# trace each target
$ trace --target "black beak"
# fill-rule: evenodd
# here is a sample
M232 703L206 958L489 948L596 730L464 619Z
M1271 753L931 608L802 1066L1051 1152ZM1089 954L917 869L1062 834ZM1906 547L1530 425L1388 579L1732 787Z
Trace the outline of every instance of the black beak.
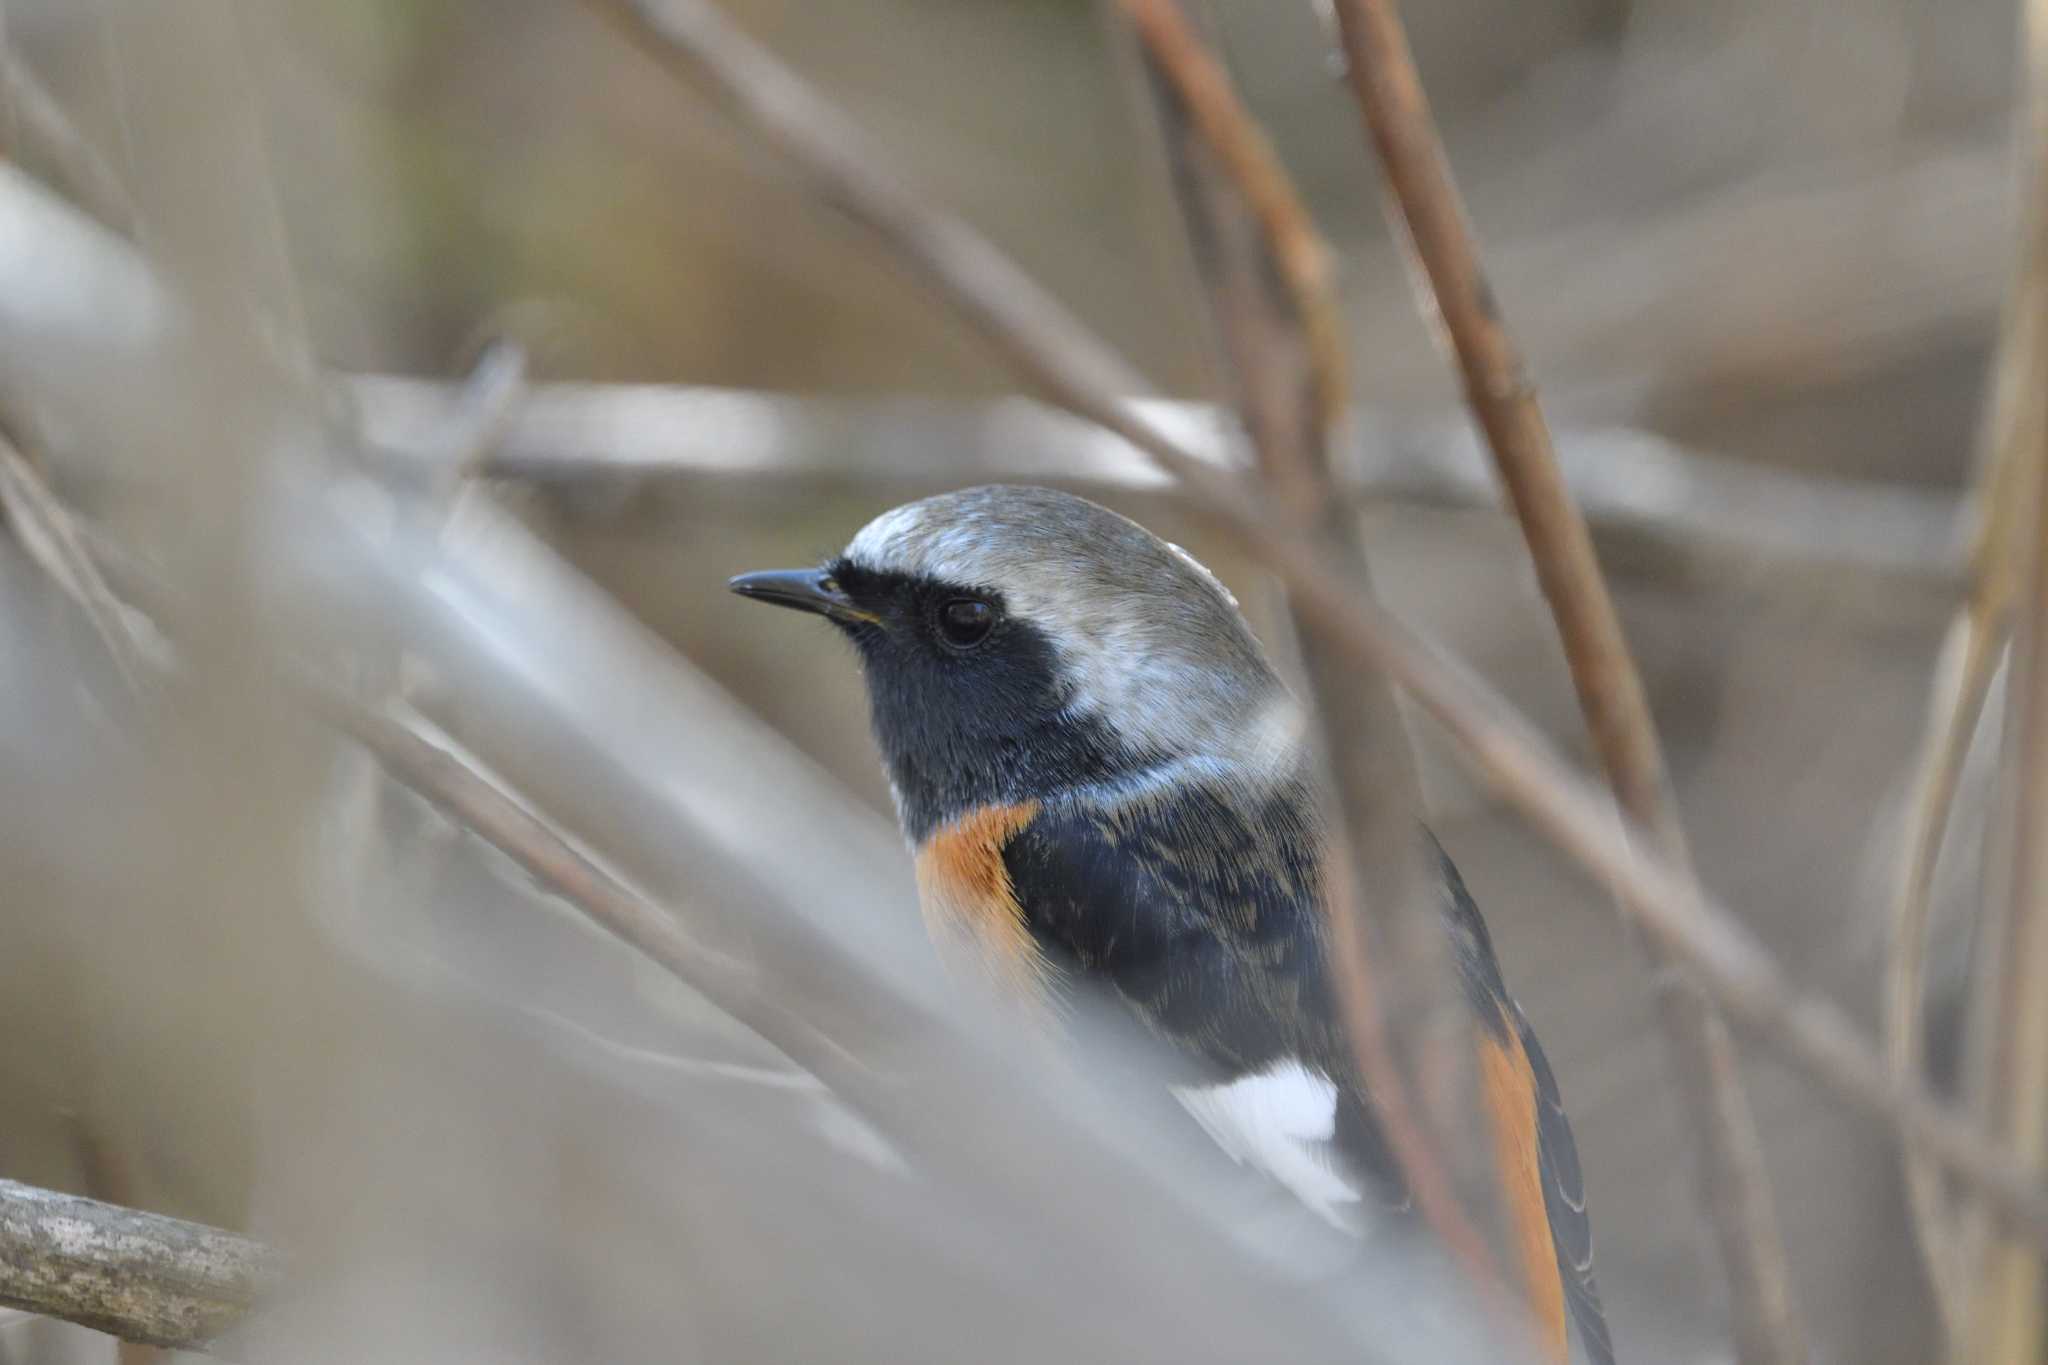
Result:
M827 570L813 569L754 572L737 576L729 581L730 590L743 597L825 616L843 622L877 623L880 618L854 604Z

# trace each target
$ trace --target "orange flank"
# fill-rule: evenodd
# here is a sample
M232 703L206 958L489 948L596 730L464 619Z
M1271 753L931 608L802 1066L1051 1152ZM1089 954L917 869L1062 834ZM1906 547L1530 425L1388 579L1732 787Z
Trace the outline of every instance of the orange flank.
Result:
M964 955L989 974L1014 1002L1034 1009L1043 1005L1048 964L1028 928L1002 854L1007 841L1036 818L1039 804L982 807L931 834L917 851L916 870L921 906L928 931L943 952L965 950Z
M1496 1038L1482 1028L1479 1043L1483 1095L1491 1122L1501 1193L1521 1272L1524 1295L1540 1333L1546 1359L1562 1365L1569 1359L1563 1284L1546 1207L1543 1179L1539 1162L1538 1097L1533 1071L1511 1021L1504 1038Z

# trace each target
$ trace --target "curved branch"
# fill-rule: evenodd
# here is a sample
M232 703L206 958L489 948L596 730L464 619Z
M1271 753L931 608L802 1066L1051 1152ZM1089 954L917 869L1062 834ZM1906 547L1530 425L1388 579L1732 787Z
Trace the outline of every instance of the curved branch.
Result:
M2003 629L1972 611L1958 616L1944 645L1915 776L1906 827L1905 850L1888 919L1883 1005L1885 1056L1895 1078L1920 1079L1924 1062L1925 970L1933 885L1962 771L1989 691L2003 643ZM1910 1213L1943 1326L1953 1348L1963 1340L1969 1306L1959 1243L1937 1163L1917 1147L1907 1143L1900 1151Z

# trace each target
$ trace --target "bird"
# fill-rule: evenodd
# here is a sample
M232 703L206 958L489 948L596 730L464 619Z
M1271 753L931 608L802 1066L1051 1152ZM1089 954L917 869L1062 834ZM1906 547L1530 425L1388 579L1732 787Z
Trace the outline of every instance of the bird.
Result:
M1190 1063L1198 1082L1174 1089L1186 1108L1232 1157L1259 1168L1326 1219L1351 1228L1368 1201L1399 1209L1408 1193L1347 1045L1333 989L1322 902L1327 852L1303 712L1222 581L1188 553L1120 514L1067 491L991 484L937 495L884 511L819 567L739 574L728 585L740 597L823 616L852 642L866 683L872 728L915 867L922 918L947 957L1026 1008L1054 1008L1074 990L1100 988ZM1548 1359L1567 1361L1571 1319L1587 1361L1611 1365L1615 1357L1593 1269L1590 1227L1578 1154L1553 1072L1526 1016L1506 988L1485 923L1457 869L1417 814L1417 829L1438 880L1441 914L1474 1019L1482 1091L1523 1290Z

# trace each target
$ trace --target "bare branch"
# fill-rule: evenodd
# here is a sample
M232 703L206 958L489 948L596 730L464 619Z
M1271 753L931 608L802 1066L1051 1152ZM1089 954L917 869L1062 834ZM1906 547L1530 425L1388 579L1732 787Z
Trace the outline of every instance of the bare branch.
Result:
M423 734L417 723L315 690L329 718L377 758L396 780L435 804L611 934L634 947L791 1058L857 1108L873 1098L875 1076L842 1047L759 987L754 969L694 939L682 923L599 864L550 823L465 758Z
M1343 566L1269 511L1264 499L1223 474L1128 402L1130 371L1096 338L968 226L917 197L848 121L778 61L697 0L592 0L681 75L705 87L789 157L814 190L839 205L923 276L1054 402L1119 434L1174 473L1245 550L1277 573L1324 629L1362 666L1385 669L1451 732L1465 761L1616 895L1658 942L1690 967L1728 1010L1830 1088L1923 1142L1949 1167L1988 1194L1999 1217L2048 1246L2048 1195L2019 1164L1919 1083L1897 1081L1851 1020L1834 1005L1798 990L1736 916L1700 890L1690 876L1653 853L1654 839L1628 821L1617 830L1610 801L1586 782L1498 696L1387 613L1355 597Z
M1920 1079L1924 1062L1925 969L1934 880L1963 768L2003 647L2003 628L1980 616L1973 605L1954 620L1943 645L1928 709L1927 727L1913 777L1900 868L1887 922L1887 952L1884 972L1883 1025L1887 1060L1897 1077ZM1907 1143L1900 1152L1911 1217L1953 1359L1966 1331L1969 1291L1963 1278L1960 1249L1939 1166L1917 1147Z
M1169 485L1154 460L1092 427L1015 399L822 397L709 386L557 383L534 386L513 411L478 473L551 485L608 480L652 482L739 475L762 481L837 480L855 466L863 479L918 492L969 478L1050 480L1104 488L1160 489ZM1939 593L1960 593L1964 583L1959 500L1941 490L1775 469L1685 448L1653 432L1624 426L1560 431L1559 454L1568 487L1594 528L1656 543L1681 562L1770 567L1775 590L1794 572L1813 572L1832 585L1843 574L1903 580ZM1356 409L1339 425L1333 481L1347 499L1498 506L1500 484L1464 415L1393 421ZM424 378L364 374L345 381L369 442L396 465L437 460L467 387ZM1227 462L1215 408L1199 403L1149 399L1139 407L1213 465Z
M220 1229L0 1180L0 1304L84 1325L128 1341L202 1351L279 1286L285 1272L282 1257L262 1244Z
M1471 1022L1456 984L1415 826L1422 805L1415 758L1393 690L1382 674L1358 675L1311 620L1294 618L1341 820L1332 817L1323 909L1336 947L1331 969L1354 1056L1419 1211L1478 1286L1497 1288L1501 1274L1442 1156L1477 1155L1484 1118L1459 1060L1471 1052L1443 1044L1468 1038ZM1196 267L1219 334L1239 413L1265 484L1298 522L1314 526L1348 563L1361 596L1372 593L1356 517L1334 486L1333 455L1345 416L1346 363L1325 245L1269 143L1240 100L1227 74L1175 0L1118 0L1138 39ZM1490 1171L1472 1161L1476 1198L1492 1199ZM1440 1097L1432 1114L1415 1102L1428 1094Z
M68 1110L63 1116L89 1196L113 1205L132 1206L138 1203L133 1167L116 1144L107 1140L82 1114ZM164 1356L163 1347L124 1340L119 1344L116 1354L117 1365L156 1365Z
M2048 479L2036 478L2037 514L2030 557L2034 567L2017 630L2012 668L2006 755L2010 811L2007 817L2010 869L2005 879L2007 906L1999 953L2004 984L1999 1000L1997 1062L1991 1090L1999 1122L2022 1158L2037 1168L2048 1165L2048 993L2040 985L2048 976L2048 840L2040 836L2048 826L2048 552ZM2037 1359L2048 1330L2042 1307L2042 1264L2038 1248L2008 1244L2000 1249L1990 1271L1982 1359L1999 1361Z
M2048 767L2048 407L2048 161L2048 0L2027 0L2021 29L2027 52L2027 124L2023 130L2029 192L2019 270L2007 319L1993 401L1998 444L1991 450L1985 514L1976 543L1978 580L1971 618L1983 617L1986 650L2004 608L2013 610L1997 853L2000 875L1987 877L1983 932L1993 987L1971 1002L1986 1050L1981 1092L1992 1124L2024 1163L2037 1172L2048 1168L2048 965ZM1967 1358L1992 1362L2040 1360L2048 1335L2042 1249L2008 1240L1993 1246L1981 1264L1949 1266L1943 1289L1974 1288L1975 1302L1954 1308ZM1971 1253L1978 1239L1966 1228Z
M1615 797L1675 870L1690 872L1690 856L1641 679L1628 648L1586 526L1565 485L1540 402L1486 276L1393 0L1335 0L1334 11L1350 81L1432 295L1431 314L1440 319L1462 375L1467 398L1489 444L1559 632L1580 705ZM1650 953L1663 1026L1696 1142L1700 1205L1713 1226L1732 1296L1738 1348L1743 1360L1793 1365L1806 1359L1804 1336L1761 1148L1731 1036L1699 988Z
M527 358L524 349L515 342L501 339L488 342L481 350L459 392L455 410L449 414L431 450L430 463L439 465L442 481L449 484L477 475L509 430L528 391Z
M82 609L128 688L139 692L145 688L148 675L156 668L160 652L145 624L108 587L69 511L50 493L39 472L4 434L0 434L0 507L31 557Z
M19 149L8 149L24 161L47 163L61 191L111 230L133 237L139 221L135 205L99 149L87 139L10 42L0 24L0 105L15 117Z

